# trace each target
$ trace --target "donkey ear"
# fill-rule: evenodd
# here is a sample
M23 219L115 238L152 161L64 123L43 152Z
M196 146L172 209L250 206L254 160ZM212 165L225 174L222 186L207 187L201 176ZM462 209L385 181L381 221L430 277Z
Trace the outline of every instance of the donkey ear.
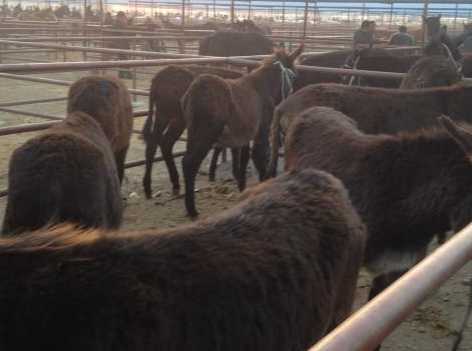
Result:
M304 42L302 42L297 49L290 54L289 57L288 57L291 62L294 62L297 57L300 56L303 51L304 47Z
M472 155L472 133L469 131L453 122L449 117L443 115L438 117L438 121L441 125L447 132L459 145L463 149L467 155Z

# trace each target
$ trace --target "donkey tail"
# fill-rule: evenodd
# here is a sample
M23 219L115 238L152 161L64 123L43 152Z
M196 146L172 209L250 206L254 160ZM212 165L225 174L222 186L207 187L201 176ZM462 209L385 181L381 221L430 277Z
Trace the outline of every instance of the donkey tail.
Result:
M152 86L151 88L149 98L149 102L148 115L142 130L142 134L139 139L143 140L147 144L150 140L151 139L153 134L153 130L155 126L155 115L154 111L155 101Z
M270 142L270 151L271 153L268 168L268 177L275 177L277 174L277 168L279 153L278 155L281 144L281 136L280 127L281 129L280 123L283 115L282 111L277 107L274 112L274 116L271 125L269 138Z
M225 80L217 76L209 74L202 74L194 80L181 99L181 107L184 114L187 125L189 129L201 128L210 129L221 129L224 125L229 124L235 109L231 89L225 81Z

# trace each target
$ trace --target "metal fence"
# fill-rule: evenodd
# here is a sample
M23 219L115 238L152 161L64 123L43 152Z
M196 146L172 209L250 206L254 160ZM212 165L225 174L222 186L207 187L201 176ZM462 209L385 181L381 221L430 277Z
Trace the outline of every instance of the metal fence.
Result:
M469 226L369 303L314 347L310 351L370 350L387 335L417 306L435 289L467 262L471 258L472 248L472 227ZM30 50L30 49L75 51L91 54L127 54L132 57L146 57L140 60L71 62L17 63L0 63L0 78L22 80L46 84L69 86L73 82L28 75L49 72L63 72L95 69L156 67L170 64L220 64L241 66L258 65L254 60L264 57L198 57L184 53L155 53L143 51L110 49L94 47L46 43L51 39L27 41L28 37L16 39L0 40L0 45L6 45L17 50ZM358 76L381 77L387 79L401 79L403 74L395 73L306 66L297 66L298 70L316 71ZM46 122L36 123L0 128L0 136L42 130L58 123L62 116L35 113L39 118L50 119ZM40 103L65 100L63 96L45 99L22 100L0 103L0 110L16 113L32 113L15 109L14 107ZM130 89L132 95L147 96L149 91L136 89ZM85 40L82 36L70 39L64 36L56 40L68 42ZM144 159L126 163L126 167L136 167L144 164ZM136 111L135 117L146 115L148 111ZM7 190L0 191L0 196L7 195ZM180 157L184 153L176 153L173 157ZM159 156L156 161L163 160ZM95 39L102 40L103 36Z

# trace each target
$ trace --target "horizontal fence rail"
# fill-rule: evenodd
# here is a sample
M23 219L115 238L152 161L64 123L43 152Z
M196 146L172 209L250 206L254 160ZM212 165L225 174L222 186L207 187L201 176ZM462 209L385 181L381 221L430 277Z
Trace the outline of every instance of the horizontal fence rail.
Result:
M435 290L467 263L472 259L472 224L470 224L427 257L380 294L354 314L308 351L338 351L342 350L359 351L373 350L386 337L423 301Z
M254 66L260 64L253 59L262 59L269 55L233 57L212 57L184 54L65 45L48 43L40 43L49 41L64 42L84 41L84 43L97 40L127 40L136 41L159 40L170 40L180 42L200 40L201 36L210 34L214 30L189 30L164 28L159 36L147 31L106 29L96 24L76 20L77 28L64 26L64 22L54 22L47 24L37 21L8 21L4 22L4 28L0 28L0 33L22 35L18 38L0 38L0 44L10 47L28 47L48 50L71 51L111 55L119 54L147 58L142 60L99 61L77 62L0 64L0 78L14 79L56 85L71 86L74 82L48 78L26 76L21 74L48 72L64 72L96 69L150 67L156 66L198 64L229 64L241 66ZM403 321L421 302L472 258L472 225L469 225L353 315L313 347L309 351L337 351L344 350L361 351L373 349ZM25 124L0 128L0 136L44 130L60 122L64 117L17 110L10 107L63 100L66 98L51 98L0 103L0 111L34 116L51 120L46 122ZM404 78L405 73L399 73L297 65L297 69L301 72L306 71L365 77L372 77L398 80ZM307 42L317 40L322 42L336 40L340 43L351 41L351 37L344 35L315 36L302 34ZM287 31L282 30L271 35L272 39L281 40L300 41L301 32L296 33L297 37L286 35ZM38 36L37 31L48 33L73 32L94 33L89 36ZM125 168L135 167L145 165L145 160L136 160L125 163ZM142 96L148 96L149 92L145 90L129 89L130 93ZM134 117L146 116L148 111L135 111ZM421 47L402 47L391 50L416 50ZM38 51L31 49L18 49L17 53L23 53ZM8 195L8 190L0 190L0 197ZM184 152L173 153L174 158L183 156ZM24 38L29 32L35 32L33 37ZM14 28L13 24L23 25L27 28ZM16 51L11 49L0 53L12 53ZM162 161L163 157L157 157L153 161ZM113 36L116 32L127 36ZM106 36L98 35L101 33L111 34ZM311 55L315 53L307 53L303 56ZM33 28L39 24L41 28Z

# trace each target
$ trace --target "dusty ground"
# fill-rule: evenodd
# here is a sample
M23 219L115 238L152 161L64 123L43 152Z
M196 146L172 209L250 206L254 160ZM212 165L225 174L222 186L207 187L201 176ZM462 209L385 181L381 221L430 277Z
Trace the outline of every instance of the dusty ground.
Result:
M415 350L450 350L455 333L462 320L466 307L468 288L466 284L468 278L472 276L472 267L470 264L465 267L421 306L384 342L384 350L400 351ZM124 228L129 229L156 228L168 228L187 222L182 198L176 198L169 193L170 187L166 170L162 162L155 165L153 176L153 188L157 196L151 200L144 199L141 183L143 167L128 169L126 173L126 180L123 187L123 195L127 200ZM203 166L197 182L197 206L203 216L209 216L232 206L238 201L238 193L229 173L229 162L218 169L217 182L210 184L207 180L207 163ZM0 79L0 103L11 101L66 96L67 88L56 86ZM10 136L0 137L0 189L6 189L7 183L8 161L12 151L36 133L28 133ZM19 106L18 109L55 114L60 116L64 114L65 103L53 103ZM38 119L9 113L0 112L0 127L42 121ZM370 281L367 273L362 272L358 285L358 297L356 305L364 304ZM143 145L134 134L128 160L142 159L144 155ZM39 76L73 80L87 72L77 73L51 74ZM472 350L472 330L468 329L461 350ZM142 76L137 87L143 89L148 87L148 79ZM136 104L136 110L146 109L147 105L145 100L141 99ZM7 198L0 198L0 217L2 217ZM135 129L141 129L142 119L136 119ZM182 150L183 142L175 149ZM177 163L180 170L180 158ZM255 182L253 177L250 182Z

